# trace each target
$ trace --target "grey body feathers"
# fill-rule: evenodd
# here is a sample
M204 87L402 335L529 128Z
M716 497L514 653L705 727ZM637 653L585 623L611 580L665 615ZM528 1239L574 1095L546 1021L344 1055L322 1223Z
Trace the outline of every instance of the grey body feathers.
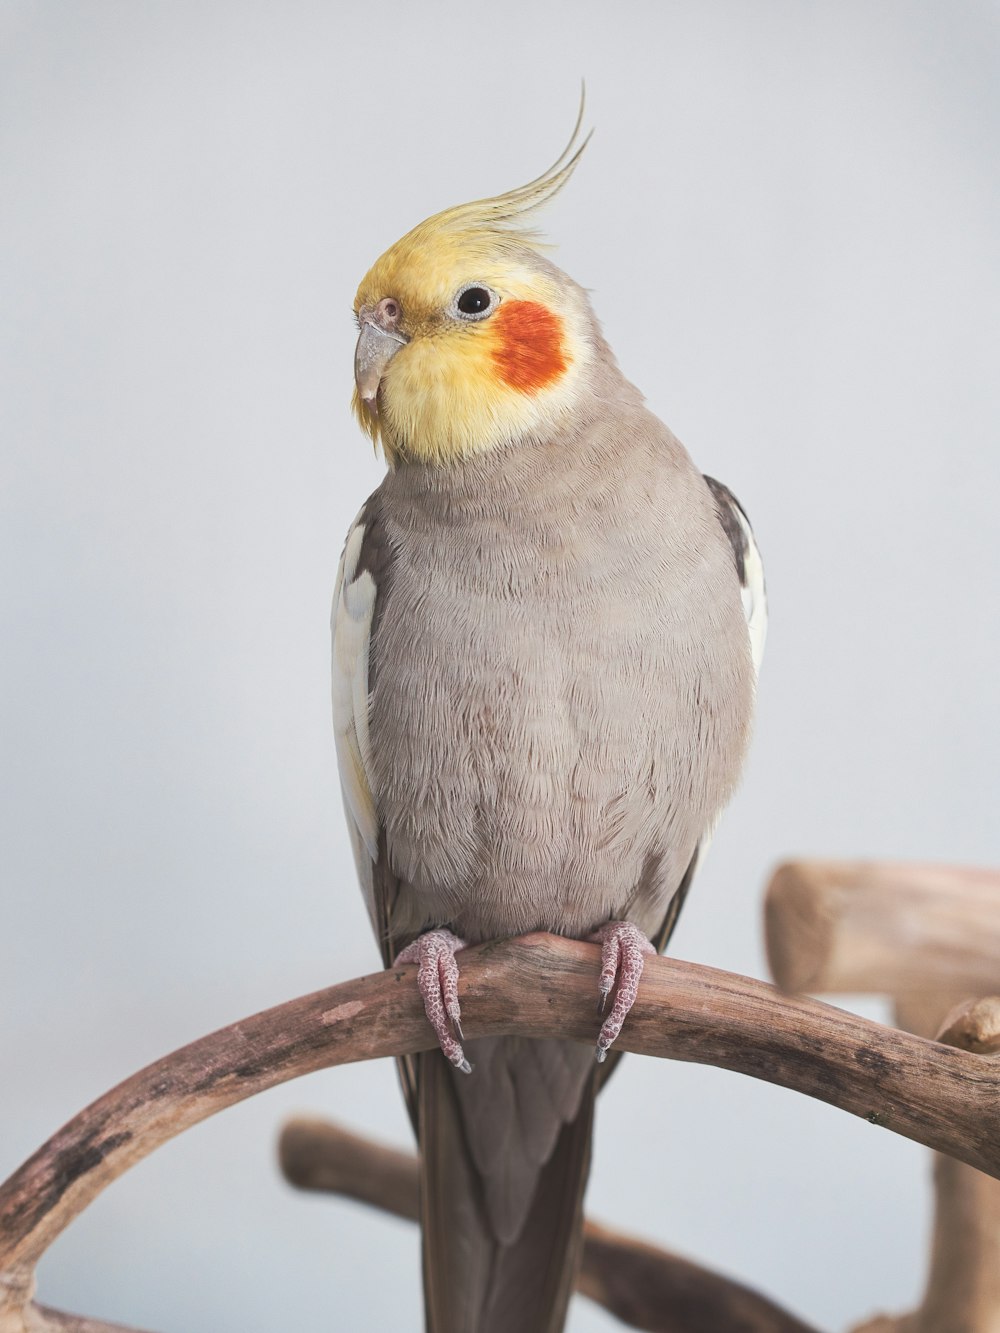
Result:
M408 465L388 474L360 515L335 602L335 721L345 796L362 881L387 962L426 927L447 925L469 942L543 929L584 937L608 920L627 918L655 937L692 860L736 784L749 736L755 686L742 530L726 489L708 485L677 440L643 405L607 353L572 419L554 437L487 452L447 467ZM467 1044L473 1075L457 1075L435 1051L404 1070L424 1155L425 1282L429 1327L437 1333L552 1332L562 1327L577 1249L595 1077L589 1048L505 1040Z

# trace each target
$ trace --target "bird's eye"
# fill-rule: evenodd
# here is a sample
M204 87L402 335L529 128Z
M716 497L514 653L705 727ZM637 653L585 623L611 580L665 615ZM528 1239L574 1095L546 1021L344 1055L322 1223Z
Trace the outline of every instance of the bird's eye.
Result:
M473 287L464 291L458 300L458 308L462 313L470 315L481 313L487 309L490 303L490 296L486 289L478 287Z
M472 284L462 289L455 298L455 310L460 318L467 320L480 320L490 315L499 303L499 298L492 290L482 285Z

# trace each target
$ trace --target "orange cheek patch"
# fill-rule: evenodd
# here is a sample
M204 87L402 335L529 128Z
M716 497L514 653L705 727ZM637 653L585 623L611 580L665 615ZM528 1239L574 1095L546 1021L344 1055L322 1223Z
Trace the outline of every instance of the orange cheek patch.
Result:
M518 390L529 393L546 386L563 374L567 367L563 338L563 328L561 320L544 306L525 300L503 302L492 321L497 340L491 354L505 383Z

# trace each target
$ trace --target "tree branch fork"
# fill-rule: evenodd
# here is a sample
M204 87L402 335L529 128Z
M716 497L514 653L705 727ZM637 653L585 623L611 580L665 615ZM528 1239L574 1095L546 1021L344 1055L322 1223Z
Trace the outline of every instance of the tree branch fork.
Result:
M54 1135L0 1187L0 1333L41 1333L45 1330L110 1333L113 1326L45 1310L32 1302L35 1264L54 1239L108 1184L166 1140L226 1107L284 1081L327 1067L430 1049L435 1043L417 988L414 967L354 979L254 1015L186 1046L134 1075L93 1103ZM617 1049L726 1068L818 1098L1000 1178L1000 1055L958 1049L880 1025L817 1001L784 994L764 982L658 956L648 960L636 1003L617 1042ZM466 1036L560 1037L592 1044L598 1031L594 1008L601 954L597 946L544 934L484 944L463 952L460 991Z

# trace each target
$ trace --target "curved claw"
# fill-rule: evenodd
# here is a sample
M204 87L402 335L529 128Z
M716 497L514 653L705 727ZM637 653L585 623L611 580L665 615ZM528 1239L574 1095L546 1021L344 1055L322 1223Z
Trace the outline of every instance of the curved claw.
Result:
M621 1031L624 1021L636 998L646 955L655 955L655 949L643 933L630 922L610 922L598 930L591 938L602 944L602 966L599 987L598 1014L603 1013L609 996L614 989L614 1001L611 1009L603 1021L597 1041L596 1058L599 1063L605 1061L608 1050Z
M472 1067L466 1058L461 1043L463 1037L458 990L459 971L455 956L465 946L465 942L448 930L432 930L420 936L396 956L394 967L416 962L418 968L417 979L427 1018L436 1034L443 1054L460 1072L469 1073Z

